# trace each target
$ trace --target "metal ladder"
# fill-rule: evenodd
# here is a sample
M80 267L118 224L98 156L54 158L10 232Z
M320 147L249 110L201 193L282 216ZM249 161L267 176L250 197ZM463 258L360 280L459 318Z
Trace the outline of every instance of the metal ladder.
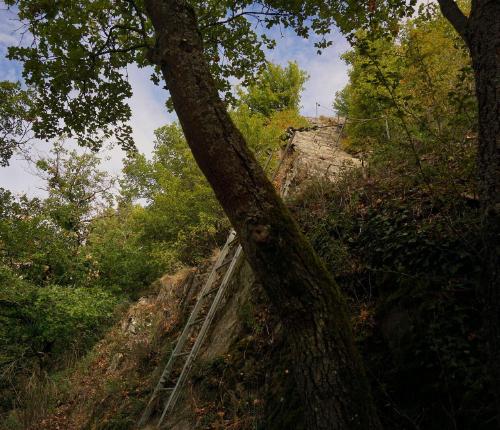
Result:
M184 328L177 340L175 346L145 409L138 423L139 429L148 423L156 403L162 399L162 394L166 394L167 399L164 405L162 413L155 428L160 428L167 414L173 409L192 366L207 334L213 319L226 290L232 275L242 257L242 247L237 243L236 232L232 230L212 269L210 274L199 294L198 299ZM180 373L175 379L173 374L174 368L178 369L182 366ZM194 344L189 346L190 336L195 338ZM222 268L226 268L226 272L221 272ZM204 313L209 304L208 312Z
M138 423L138 428L145 426L149 421L156 403L161 400L161 394L166 392L167 398L162 413L155 427L160 428L167 414L173 409L194 362L206 336L235 269L244 256L242 246L238 243L235 230L231 230L226 242L214 265L208 278L199 294L198 299L186 324L181 334L178 338L175 346L145 409ZM274 180L292 144L295 134L294 132L286 147L272 178ZM172 377L175 364L179 359L184 361L178 378ZM283 184L280 193L283 198L287 195L289 184ZM195 341L190 349L186 351L190 334L194 335ZM273 154L271 151L263 169L267 170ZM204 305L208 305L210 297L214 297L208 310L204 317ZM226 272L222 275L219 270L226 267ZM173 384L167 387L168 382Z

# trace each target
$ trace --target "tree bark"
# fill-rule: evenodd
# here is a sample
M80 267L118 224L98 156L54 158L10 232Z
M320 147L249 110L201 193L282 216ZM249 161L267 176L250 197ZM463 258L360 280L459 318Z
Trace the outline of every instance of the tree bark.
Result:
M469 44L475 76L476 92L478 105L479 133L478 158L479 182L479 192L482 210L482 224L484 247L484 264L482 286L482 295L485 301L484 318L489 354L490 383L496 400L497 421L500 427L500 0L482 1L473 1L471 14L469 18L468 31Z
M244 139L232 122L219 96L204 55L202 43L193 9L184 0L145 0L146 10L153 24L156 36L156 45L150 56L152 61L160 67L188 143L198 164L210 183L218 199L238 234L246 256L256 276L262 283L285 328L295 363L294 375L305 405L308 429L379 429L380 425L370 393L370 389L352 335L347 309L338 287L297 227L290 214L245 143Z
M482 213L482 235L484 245L483 264L482 295L484 302L484 326L488 344L490 385L495 397L498 423L500 427L500 0L472 0L469 19L464 16L453 0L439 0L441 10L467 44L471 57L475 78L476 94L478 106L478 162L479 190Z

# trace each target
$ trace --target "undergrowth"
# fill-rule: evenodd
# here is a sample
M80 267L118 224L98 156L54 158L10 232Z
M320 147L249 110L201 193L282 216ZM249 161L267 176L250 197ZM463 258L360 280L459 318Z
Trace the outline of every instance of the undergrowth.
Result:
M356 338L363 356L381 418L385 429L494 429L493 410L484 371L485 347L480 318L483 304L478 286L483 248L479 234L480 224L477 201L471 189L446 186L446 181L427 183L416 176L402 178L389 168L378 168L374 163L369 174L362 170L346 171L336 184L314 182L289 204L300 225L348 298ZM135 323L133 328L115 328L75 370L52 377L44 389L51 420L38 420L38 429L52 429L56 423L68 429L124 430L134 428L175 336L187 314L181 302L186 291L177 290L175 297L166 297L154 303L143 302L130 316ZM291 361L279 322L259 284L251 285L250 299L238 307L239 336L223 355L202 360L195 366L185 394L196 429L302 430L300 397L291 377ZM19 424L8 429L28 428Z
M271 309L267 298L261 285L256 282L252 285L248 301L238 309L238 319L241 325L238 337L232 345L228 345L228 353L209 361L202 362L194 369L190 384L190 399L197 417L195 428L205 429L258 430L306 430L302 420L302 409L301 402L292 377L291 360L279 321Z
M477 202L472 191L448 186L445 181L434 182L432 186L414 176L403 178L385 165L382 169L374 165L370 176L361 170L348 172L335 184L316 183L290 204L299 223L349 299L357 341L362 352L384 426L388 429L442 429L495 428L492 400L489 396L485 371L485 341L480 328L482 300L478 289L483 249L479 233L480 221Z

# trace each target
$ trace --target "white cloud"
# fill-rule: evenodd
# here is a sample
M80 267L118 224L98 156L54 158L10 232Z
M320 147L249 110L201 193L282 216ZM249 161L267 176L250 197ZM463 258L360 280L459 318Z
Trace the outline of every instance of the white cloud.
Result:
M151 69L147 68L143 69L139 69L135 66L129 67L129 77L133 90L133 96L130 101L130 105L132 110L132 117L131 124L134 130L134 138L140 151L148 153L153 149L153 131L159 127L175 120L175 115L168 112L165 103L168 97L168 93L160 86L156 86L150 81Z
M318 109L318 115L330 116L334 115L332 104L336 92L342 89L348 81L347 70L346 66L340 60L336 59L328 60L320 57L311 61L308 65L307 69L311 77L307 83L302 98L302 113L307 116L316 116L316 102L321 106Z
M0 30L0 44L3 45L7 46L14 45L18 43L18 39L11 33L10 32L8 33L2 30L1 32Z
M19 156L14 156L10 161L10 165L7 167L0 167L0 187L7 189L17 194L26 194L32 197L37 196L42 197L46 194L42 189L43 185L43 181L34 174L34 170L32 165ZM42 146L39 143L36 147Z
M17 17L17 16L12 10L8 9L0 9L0 45L8 46L17 44L19 42L20 36L19 34L16 34L16 30L22 25Z
M133 137L138 150L149 157L154 147L154 131L158 128L166 124L175 120L175 115L168 113L165 103L169 94L159 86L154 85L150 79L151 69L147 68L141 69L134 65L128 68L129 81L132 87L133 95L129 102L132 113L130 124L133 130ZM122 167L122 160L125 154L120 148L116 147L109 151L104 152L110 159L103 164L109 172L116 175L120 174Z

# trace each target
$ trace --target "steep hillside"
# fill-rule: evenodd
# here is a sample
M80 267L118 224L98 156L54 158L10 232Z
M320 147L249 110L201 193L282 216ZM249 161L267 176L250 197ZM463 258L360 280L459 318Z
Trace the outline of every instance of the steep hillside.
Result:
M450 197L448 189L435 186L431 193L426 185L394 174L400 164L371 165L370 171L352 168L361 164L338 146L338 127L323 120L315 128L296 132L275 180L278 189L289 190L287 201L301 227L340 285L350 306L354 332L365 362L380 415L386 429L495 429L492 406L483 365L486 350L478 312L481 304L476 290L480 273L480 246L478 209L475 201L461 194ZM261 287L246 264L242 263L234 275L199 356L172 414L167 417L165 428L176 430L207 429L301 430L301 402L291 377L289 353L282 329ZM29 422L36 422L30 429L109 430L134 429L205 280L217 256L215 251L213 258L197 268L187 268L174 275L166 275L153 285L150 294L131 306L125 316L76 368L59 375L46 391L51 394ZM157 406L148 428L154 428L161 405Z
M275 319L260 285L255 281L247 264L242 263L233 277L223 304L216 317L195 366L172 415L165 421L166 428L178 429L213 428L241 429L260 428L299 428L300 404L288 416L280 413L282 408L295 401L289 374L286 346L283 341L280 326ZM213 263L213 259L201 267L186 269L172 276L166 275L155 284L150 295L142 298L130 308L120 323L116 325L75 370L59 377L66 382L58 391L51 413L40 420L33 428L50 429L119 429L134 428L163 366ZM339 127L332 119L312 120L312 128L296 131L276 178L276 186L287 190L291 197L314 180L327 178L332 180L344 169L360 164L358 160L340 149L338 135Z

